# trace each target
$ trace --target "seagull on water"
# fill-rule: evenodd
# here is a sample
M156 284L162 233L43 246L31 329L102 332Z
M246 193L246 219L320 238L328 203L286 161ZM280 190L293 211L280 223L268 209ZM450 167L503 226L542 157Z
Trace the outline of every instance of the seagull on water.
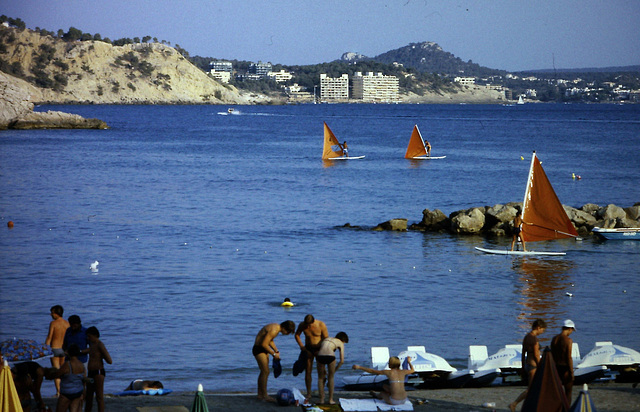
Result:
M92 272L96 272L98 271L98 267L99 263L96 259L96 261L91 264L90 263L90 268Z

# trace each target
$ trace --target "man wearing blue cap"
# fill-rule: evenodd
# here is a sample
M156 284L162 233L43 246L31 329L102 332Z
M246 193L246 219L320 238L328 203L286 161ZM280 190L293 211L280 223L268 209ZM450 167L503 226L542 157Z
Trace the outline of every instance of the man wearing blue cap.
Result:
M565 393L569 401L572 399L571 396L574 377L572 353L572 340L569 336L576 330L574 322L568 319L563 322L562 332L554 337L551 342L550 349L560 378L565 389Z

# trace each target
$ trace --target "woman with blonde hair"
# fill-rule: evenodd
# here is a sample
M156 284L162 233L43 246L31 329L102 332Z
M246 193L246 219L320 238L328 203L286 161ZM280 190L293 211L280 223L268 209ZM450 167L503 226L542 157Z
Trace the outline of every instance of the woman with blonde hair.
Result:
M413 366L411 363L411 358L407 356L407 361L410 368L409 370L400 369L401 363L399 358L394 356L389 359L389 369L381 370L376 370L358 365L354 365L352 368L356 370L361 370L373 374L387 376L389 380L388 384L383 384L383 391L379 393L372 391L369 392L375 398L384 400L388 405L402 405L408 400L404 385L406 376L414 373L415 371Z

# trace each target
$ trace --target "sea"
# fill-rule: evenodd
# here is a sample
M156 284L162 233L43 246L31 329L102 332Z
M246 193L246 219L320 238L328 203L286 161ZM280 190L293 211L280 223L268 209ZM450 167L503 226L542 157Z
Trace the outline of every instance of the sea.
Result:
M542 318L550 325L540 341L546 347L565 319L573 319L578 329L572 336L584 356L600 340L640 350L640 319L638 315L640 248L638 241L561 240L528 244L529 249L567 252L564 257L510 257L480 254L474 247L508 248L512 239L413 231L389 232L369 229L395 217L418 223L425 208L448 214L466 208L522 201L532 152L536 152L562 204L578 207L588 203L629 207L640 201L640 105L580 104L468 105L312 104L271 106L232 106L192 105L118 105L38 106L37 111L58 110L107 121L109 130L0 131L0 341L16 338L46 340L52 305L63 305L65 317L79 314L85 327L96 326L114 362L107 366L106 392L121 392L134 379L155 379L174 391L195 391L199 383L209 392L256 392L258 367L250 352L257 332L266 324L291 319L298 325L308 313L325 322L331 335L344 330L349 336L345 364L337 373L337 380L354 373L352 364L370 365L370 347L385 346L395 355L410 345L421 345L459 369L466 369L469 345L486 345L490 355L506 344L520 343L535 318ZM284 372L279 378L269 377L269 391L304 386L304 375L292 376L291 369L300 351L293 336L277 336ZM340 141L347 141L352 156L366 156L360 160L322 162L323 122L327 123ZM410 161L404 155L414 124L418 126L440 160ZM44 395L54 394L53 382L44 382ZM290 309L279 305L287 297L296 304ZM89 269L98 260L98 272Z

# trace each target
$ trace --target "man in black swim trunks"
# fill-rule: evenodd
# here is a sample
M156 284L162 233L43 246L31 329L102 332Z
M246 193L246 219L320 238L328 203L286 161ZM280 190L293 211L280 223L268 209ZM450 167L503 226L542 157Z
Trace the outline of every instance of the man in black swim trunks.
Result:
M275 399L268 396L267 387L269 372L269 355L271 355L276 359L280 359L279 352L274 341L278 334L289 335L295 331L295 322L288 320L279 324L275 323L268 324L261 329L257 335L252 350L253 355L257 361L260 371L258 379L258 399L266 401L275 402Z
M307 392L306 397L310 399L312 392L312 379L313 361L319 350L321 341L329 337L327 328L324 322L316 319L310 314L305 316L305 317L303 322L299 324L298 328L295 334L295 338L301 350L307 351L307 364L305 372L305 381ZM300 335L304 333L305 337L305 344L303 345Z

